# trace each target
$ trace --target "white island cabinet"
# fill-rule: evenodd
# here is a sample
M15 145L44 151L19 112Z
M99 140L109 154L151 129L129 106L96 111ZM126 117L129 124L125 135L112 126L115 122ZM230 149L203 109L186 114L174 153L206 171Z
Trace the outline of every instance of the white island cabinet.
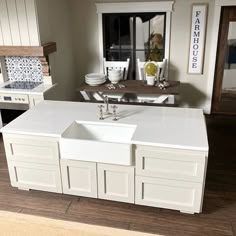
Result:
M4 134L3 136L9 172L12 186L17 187L23 189L33 189L45 191L55 192L62 193L59 159L58 139L37 136L9 134Z
M173 209L188 213L200 213L202 210L208 154L208 143L204 116L201 110L197 109L158 107L136 106L119 105L117 122L108 117L101 121L97 117L97 104L45 101L19 117L1 129L3 135L11 183L15 187L22 189L32 189L118 201L149 206ZM118 164L119 153L116 153L116 158L96 159L96 152L91 152L93 146L101 145L105 136L107 145L110 145L106 135L97 137L89 134L87 130L85 136L72 132L72 136L66 138L74 140L73 144L79 140L80 146L84 139L90 146L90 158L86 159L86 152L82 157L77 155L66 156L61 152L60 145L63 139L63 135L75 120L80 124L86 122L96 126L109 124L109 129L126 126L134 125L135 129L131 137L125 141L131 148L129 159L125 164ZM118 136L110 142L119 140ZM105 147L103 151L107 156ZM124 138L119 141L124 142Z

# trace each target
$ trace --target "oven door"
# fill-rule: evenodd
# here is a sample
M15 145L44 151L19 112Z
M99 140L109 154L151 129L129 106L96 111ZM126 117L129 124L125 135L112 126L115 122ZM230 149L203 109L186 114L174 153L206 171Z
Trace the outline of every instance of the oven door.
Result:
M9 103L0 103L0 128L9 123L16 118L22 114L27 110L29 109L29 104L25 104Z

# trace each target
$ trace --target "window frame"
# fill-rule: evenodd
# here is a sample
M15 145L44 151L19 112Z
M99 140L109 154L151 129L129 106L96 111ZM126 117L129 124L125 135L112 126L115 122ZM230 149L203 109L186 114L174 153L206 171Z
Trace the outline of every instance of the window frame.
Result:
M103 44L103 18L102 14L107 13L151 13L155 12L159 13L163 12L166 13L166 17L165 36L165 53L164 58L167 59L167 68L165 72L165 77L168 78L169 59L170 55L170 44L171 22L171 13L172 15L174 1L159 1L157 2L134 2L112 3L96 3L97 12L98 16L98 28L99 50L100 71L103 71L103 55L104 51Z

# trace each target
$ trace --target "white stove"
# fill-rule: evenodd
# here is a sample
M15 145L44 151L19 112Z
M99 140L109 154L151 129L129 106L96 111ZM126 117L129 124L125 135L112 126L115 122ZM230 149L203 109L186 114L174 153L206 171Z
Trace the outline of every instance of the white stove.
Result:
M29 104L29 100L28 95L24 94L14 94L4 93L0 93L0 103L11 103L12 105L12 103L25 104ZM1 108L1 104L0 104L0 108Z
M55 86L51 84L46 84L42 82L20 81L7 81L7 82L0 84L0 128L4 124L6 124L23 112L34 106L38 103L44 100L44 94L50 90ZM8 117L12 117L9 121Z
M38 86L42 84L42 82L38 82L24 81L15 81L11 83L4 86L3 88L8 89L22 89L31 90Z

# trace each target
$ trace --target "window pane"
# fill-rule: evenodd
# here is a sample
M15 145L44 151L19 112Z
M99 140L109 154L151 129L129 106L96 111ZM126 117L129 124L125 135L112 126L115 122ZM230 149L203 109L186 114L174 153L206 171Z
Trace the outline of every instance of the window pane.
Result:
M121 50L117 49L119 50L113 49L111 48L106 51L106 59L112 61L125 61L128 59L126 58L131 58L132 52L129 50Z
M104 36L104 46L105 44L104 52L106 56L107 60L123 60L124 56L125 52L128 52L128 55L130 55L131 46L130 27L130 15L124 14L103 14ZM126 56L125 61L127 58Z
M143 53L138 53L137 57L142 61L151 60L159 61L163 60L164 56L164 41L165 33L164 35L165 29L165 14L161 14L153 15L153 13L151 13L144 16L146 17L141 16L143 15L136 16L136 49L139 50L144 50L146 51L142 54Z

